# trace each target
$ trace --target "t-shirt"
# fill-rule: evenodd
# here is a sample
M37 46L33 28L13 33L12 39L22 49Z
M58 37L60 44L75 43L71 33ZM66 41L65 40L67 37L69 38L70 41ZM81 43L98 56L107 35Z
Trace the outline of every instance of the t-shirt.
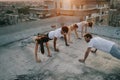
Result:
M61 33L61 28L59 28L53 31L50 31L48 35L49 38L51 39L55 38L53 37L59 38L63 36Z
M68 27L69 30L68 33L72 31L74 31L70 28L74 26L74 24L73 24L69 26Z
M89 23L86 21L81 21L83 22L76 23L78 27L78 30L81 31L81 29L84 25L85 27L85 24Z
M105 51L103 52L108 52L109 53L112 47L115 43L111 41L109 41L105 39L98 37L94 37L96 38L92 38L88 44L88 47L92 47L97 49L100 50Z

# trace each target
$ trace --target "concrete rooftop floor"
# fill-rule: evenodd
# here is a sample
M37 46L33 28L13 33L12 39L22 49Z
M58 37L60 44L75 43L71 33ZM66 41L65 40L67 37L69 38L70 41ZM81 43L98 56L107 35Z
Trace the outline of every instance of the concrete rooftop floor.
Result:
M119 80L120 78L120 60L116 59L110 55L101 51L99 51L98 50L97 55L95 55L91 53L88 57L85 64L78 62L78 59L84 57L84 53L87 47L87 43L83 40L85 39L80 40L76 39L73 32L72 37L72 39L73 43L68 47L64 45L64 40L62 39L58 39L57 44L57 46L60 50L60 52L54 52L53 47L53 41L50 41L49 44L52 57L47 57L47 52L45 49L45 53L43 56L39 51L38 54L42 61L41 63L37 63L35 62L34 53L34 48L35 44L33 43L25 43L25 45L20 42L32 40L31 39L33 33L40 31L41 32L46 32L53 29L48 28L51 23L44 25L43 25L40 27L35 29L31 29L23 31L13 33L9 34L2 35L0 38L0 43L2 46L0 48L0 80ZM95 27L96 32L98 28L101 30L99 31L98 31L97 35L93 35L96 36L100 36L107 39L115 42L120 45L120 39L116 39L112 38L111 37L110 31L111 30L116 31L107 27L109 30L108 32L105 31L107 30L106 27L99 27ZM117 35L113 34L111 34L117 36L115 37L118 38L119 34L118 36L119 31L118 33L117 31ZM2 45L2 42L5 44L6 45ZM102 35L103 33L108 35ZM10 42L11 40L12 42L12 43Z

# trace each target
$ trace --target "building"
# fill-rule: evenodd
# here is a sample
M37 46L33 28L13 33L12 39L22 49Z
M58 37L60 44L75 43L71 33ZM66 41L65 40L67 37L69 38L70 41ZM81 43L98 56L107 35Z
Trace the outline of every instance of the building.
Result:
M112 26L116 27L120 26L120 0L112 0L110 1L110 5L109 18L109 25Z
M105 24L105 26L108 22L108 18L109 6L109 1L107 0L41 0L44 2L41 5L41 6L40 6L36 8L30 8L30 14L34 16L33 17L45 18L51 16L62 15L77 16L79 17L80 21L85 20L93 20L96 24L98 23ZM41 7L42 5L42 8Z
M30 15L33 17L45 18L53 16L57 15L56 14L56 10L54 5L54 1L52 0L43 0L43 1L39 6L39 7L30 8Z
M8 24L17 24L18 22L18 15L11 14L7 14L5 15L7 20Z
M104 22L104 24L108 23L108 16L109 6L109 2L106 0L54 0L54 4L56 5L54 5L57 11L57 14L64 15L78 16L80 19L81 20L89 20L91 19L95 21L95 23L102 22L100 23Z

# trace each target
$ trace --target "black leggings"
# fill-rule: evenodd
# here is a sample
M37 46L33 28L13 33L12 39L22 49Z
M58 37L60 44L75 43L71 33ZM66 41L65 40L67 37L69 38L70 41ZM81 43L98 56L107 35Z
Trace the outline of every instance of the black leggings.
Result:
M53 40L49 38L48 35L49 33L44 36L46 37L42 37L39 41L38 39L38 44L40 44L40 49L42 54L44 54L45 50L44 52L44 43L48 42L49 40Z

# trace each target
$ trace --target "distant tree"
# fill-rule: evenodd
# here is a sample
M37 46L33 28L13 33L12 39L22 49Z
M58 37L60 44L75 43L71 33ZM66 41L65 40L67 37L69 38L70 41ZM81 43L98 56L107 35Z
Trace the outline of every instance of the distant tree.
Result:
M6 13L9 14L13 13L13 11L11 10L7 10Z
M26 7L25 7L18 9L18 13L23 13L24 15L29 14L29 8L31 7L28 6Z
M12 8L15 8L14 4L13 6L12 4Z
M5 21L1 21L0 19L0 25L4 25L5 23Z

